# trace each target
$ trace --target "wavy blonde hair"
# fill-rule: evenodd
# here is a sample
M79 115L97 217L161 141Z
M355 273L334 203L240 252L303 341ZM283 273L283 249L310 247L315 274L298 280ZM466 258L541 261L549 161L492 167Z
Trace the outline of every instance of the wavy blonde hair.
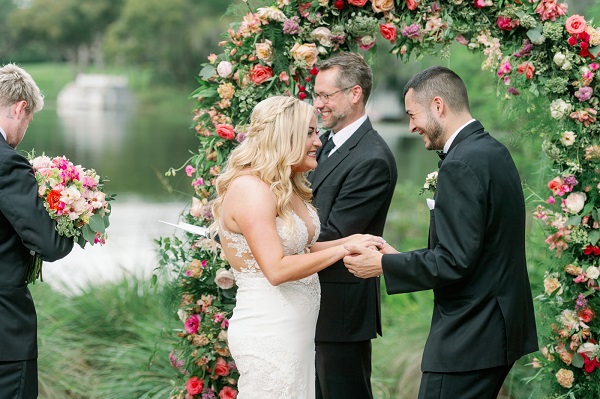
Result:
M299 165L305 156L306 140L311 120L315 114L314 107L293 97L283 96L273 96L258 103L252 111L250 124L244 141L230 153L224 172L216 180L215 185L217 195L213 205L214 223L210 230L217 229L222 202L231 182L245 171L268 184L276 199L277 215L288 223L292 223L292 211L289 205L294 192L307 203L312 199L312 191L304 173L292 173L292 167Z

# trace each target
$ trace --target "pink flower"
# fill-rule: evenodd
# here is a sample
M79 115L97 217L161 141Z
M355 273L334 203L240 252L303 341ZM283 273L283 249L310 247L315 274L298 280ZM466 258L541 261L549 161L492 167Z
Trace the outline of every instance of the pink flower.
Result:
M411 11L416 9L418 5L418 2L415 0L406 0L406 4L408 9L411 10Z
M513 20L510 18L502 16L497 17L497 25L500 29L508 31L510 31L514 28L520 25L518 20Z
M282 71L279 76L280 81L285 84L288 84L289 82L289 75L284 71Z
M486 4L485 0L474 0L474 5L475 7L480 9L485 7L486 5Z
M546 203L548 203L554 205L555 203L555 198L553 196L549 196L547 200L546 199Z
M559 17L566 14L567 10L567 4L556 4L557 0L542 0L538 5L535 10L541 17L542 22L546 20L555 21Z
M219 357L216 362L215 369L215 373L218 375L223 377L228 375L230 370L228 365L226 361L221 357Z
M191 185L195 187L197 186L201 186L204 185L203 179L201 178L199 178L193 182L192 183Z
M235 399L237 396L237 392L235 389L226 386L226 387L221 388L223 389L219 392L219 399Z
M585 86L580 88L574 93L575 97L579 99L580 103L586 101L590 99L593 93L593 89L589 86Z
M188 379L186 383L186 387L187 393L192 394L190 395L195 395L200 394L202 390L204 385L204 381L195 376L193 376Z
M271 67L259 65L260 64L255 64L251 70L249 76L250 80L257 85L261 84L273 76L273 71Z
M366 4L367 0L348 0L348 4L353 5L358 7L362 7Z
M391 43L395 42L395 41L397 37L397 31L396 26L392 23L388 23L384 24L380 24L379 29L380 27L380 32L383 38L387 40Z
M231 125L227 124L218 124L214 127L216 127L216 132L218 136L222 138L227 140L231 140L235 138L235 134L234 129Z
M535 68L532 62L524 62L518 66L517 71L520 74L525 74L526 78L529 79L533 78L535 70Z
M566 19L565 27L568 33L572 35L576 35L585 32L587 25L585 20L582 16L578 15L573 15Z
M185 168L185 171L188 177L191 177L194 172L195 172L195 167L194 169L191 165L187 165Z
M200 320L198 315L194 314L187 319L184 324L185 329L188 334L194 334L198 331L199 325Z

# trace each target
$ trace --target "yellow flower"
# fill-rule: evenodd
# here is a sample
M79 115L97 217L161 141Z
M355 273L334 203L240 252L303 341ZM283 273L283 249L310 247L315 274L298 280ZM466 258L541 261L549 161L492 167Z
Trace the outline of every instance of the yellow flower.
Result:
M272 42L269 40L265 40L265 42L257 43L255 45L256 52L258 59L259 59L267 63L271 62L272 52Z
M304 61L310 69L316 62L319 54L316 46L314 43L310 43L300 44L296 43L290 51L295 60L300 61Z

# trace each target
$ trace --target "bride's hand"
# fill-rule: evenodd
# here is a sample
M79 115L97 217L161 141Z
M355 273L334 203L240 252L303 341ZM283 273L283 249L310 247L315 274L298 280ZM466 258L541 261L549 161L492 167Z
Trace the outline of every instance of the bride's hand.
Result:
M381 237L368 234L355 234L346 244L365 247L379 251L382 248L387 244L385 240Z

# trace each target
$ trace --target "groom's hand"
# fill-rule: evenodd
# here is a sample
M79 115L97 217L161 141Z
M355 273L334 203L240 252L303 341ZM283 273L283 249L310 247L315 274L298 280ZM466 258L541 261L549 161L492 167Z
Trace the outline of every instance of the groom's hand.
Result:
M382 255L379 251L359 246L349 244L344 246L345 249L351 253L343 258L345 265L351 273L357 277L364 278L368 278L378 276L382 274L382 268L381 261Z

